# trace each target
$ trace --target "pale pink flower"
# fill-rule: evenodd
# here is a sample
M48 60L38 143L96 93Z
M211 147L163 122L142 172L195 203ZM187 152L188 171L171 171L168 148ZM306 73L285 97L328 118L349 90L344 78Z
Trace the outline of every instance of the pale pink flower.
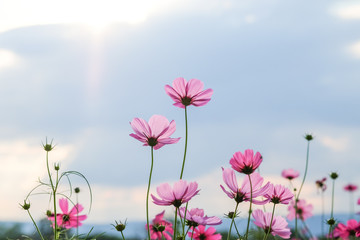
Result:
M255 225L263 229L264 229L265 233L267 233L270 227L270 233L274 236L278 235L282 238L289 239L291 234L290 228L287 227L288 225L287 221L282 217L280 216L274 216L273 219L272 224L271 222L272 214L273 213L268 212L264 213L261 209L257 209L253 211L252 215L255 221L254 222Z
M282 171L282 177L287 178L285 179L291 180L298 177L299 176L299 172L293 169L286 169Z
M317 187L323 191L324 192L327 188L327 184L326 186L325 181L328 179L325 177L320 180L318 180L315 182Z
M311 204L307 204L305 200L302 199L297 202L297 217L303 220L305 220L313 215L312 213L313 207L313 205ZM287 216L287 217L289 220L293 220L295 217L295 201L291 201L288 207L289 213Z
M215 234L216 230L216 229L212 227L210 227L206 230L205 231L205 226L201 225L200 225L194 229L193 232L189 232L187 236L191 237L196 240L221 240L222 237L220 233Z
M150 225L150 238L152 239L156 239L160 240L162 239L162 235L166 238L164 239L170 240L172 239L171 235L173 234L172 223L163 219L163 218L165 211L164 209L164 211L155 216L155 217ZM146 229L148 229L147 226L146 224Z
M62 214L57 214L56 218L57 222L57 225L63 228L74 228L82 225L81 221L83 221L88 217L85 215L77 215L83 210L83 206L80 204L76 204L69 212L68 209L68 200L65 198L60 198L59 201L60 209L62 210ZM55 227L55 216L51 216L47 218L53 223L52 226Z
M200 80L196 79L191 79L188 83L184 78L180 77L173 80L173 86L166 85L165 88L166 93L175 101L174 106L178 107L183 108L190 105L198 106L202 106L208 103L211 99L213 93L213 89L209 89L203 90L204 84Z
M345 186L344 185L344 190L351 192L356 191L358 187L359 186L349 183L351 184L349 184Z
M247 174L251 174L252 173L258 168L262 161L262 157L260 153L256 152L255 156L253 150L249 149L245 150L244 154L240 152L236 152L230 160L230 163L233 169L241 173Z
M286 187L282 185L276 185L270 184L268 192L265 195L264 193L265 202L271 202L275 204L286 204L286 205L293 199L294 195L291 191L291 190Z
M345 225L341 223L338 224L334 230L334 237L339 237L344 240L348 240L350 236L351 237L360 236L360 223L358 222L354 219L351 219L347 221L347 225Z
M199 225L218 225L222 223L222 220L219 218L215 216L210 217L206 216L204 216L204 211L205 210L196 208L189 210L186 211L186 217L185 214L185 207L183 207L179 209L179 213L180 217L184 218L185 215L187 221L186 225L193 227L197 227Z
M225 193L231 198L235 200L238 203L246 201L250 201L251 195L250 181L246 176L240 188L238 186L236 177L235 173L232 169L228 168L229 169L223 169L223 180L230 190L231 191L227 191L221 184L220 186ZM268 192L270 184L269 182L264 186L262 186L264 180L259 173L255 172L253 174L249 175L251 179L252 185L252 202L256 204L265 204L266 202L261 201L254 199L257 197L262 196Z
M156 150L160 148L166 144L173 144L178 142L180 138L169 138L175 132L176 128L175 120L170 122L163 116L159 115L154 115L149 119L149 123L144 120L140 118L134 118L132 122L130 123L135 133L129 135L144 143L143 146L152 146Z
M201 190L197 190L198 186L199 185L195 182L190 182L189 184L184 180L180 180L177 182L175 182L173 188L167 183L164 183L157 187L157 192L160 198L160 199L151 194L154 203L158 205L166 206L173 205L177 208L179 208L182 204L187 202Z

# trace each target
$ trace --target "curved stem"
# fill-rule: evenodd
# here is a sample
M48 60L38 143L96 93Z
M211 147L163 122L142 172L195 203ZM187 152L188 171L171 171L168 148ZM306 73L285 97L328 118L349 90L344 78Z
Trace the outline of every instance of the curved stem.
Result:
M248 175L250 186L250 202L249 213L247 225L246 235L245 235L246 237L245 238L246 240L248 239L248 235L250 223L251 216L252 210L252 195L253 197L252 188L252 183L251 179L250 174Z
M184 219L183 223L180 216L180 220L182 224L182 233L184 237L185 240L186 236L185 234L184 236L185 232L186 217L188 205L188 201L186 204L184 215L183 221Z
M185 105L185 145L184 154L182 166L180 177L180 179L182 179L185 163L187 150L188 134L188 129L187 112L187 108Z
M276 204L274 202L272 213L270 224L267 232L263 239L264 240L266 240L267 239L269 234L270 234L273 220L275 209Z
M237 203L235 209L235 210L233 214L232 219L229 230L228 234L227 239L228 240L230 239L232 226L234 223L235 215L236 217L237 210L239 203Z
M53 199L54 211L54 239L56 240L58 239L58 235L57 230L58 230L57 225L57 219L56 202L56 192L57 188L53 183L50 171L48 157L48 150L46 153L46 158L47 170L51 186L52 190ZM57 186L57 183L56 184Z
M240 234L237 227L235 222L234 221L234 226L239 238L240 240L242 236Z
M44 240L44 238L41 233L37 225L32 216L33 215L31 215L29 210L27 210L28 213L37 231L40 236L41 239Z
M151 180L153 168L153 158L154 160L153 153L153 147L151 147L151 165L149 177L147 192L146 203L146 212L147 222L148 238L149 240L151 239L150 234L150 230L149 217L149 213L148 208L149 208L148 204L150 187L151 183Z

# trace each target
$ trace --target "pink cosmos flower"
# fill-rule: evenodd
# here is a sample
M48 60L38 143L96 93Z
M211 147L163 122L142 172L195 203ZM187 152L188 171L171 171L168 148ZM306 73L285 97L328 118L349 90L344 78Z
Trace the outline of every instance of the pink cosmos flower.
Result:
M221 184L220 186L225 193L231 198L235 200L238 203L245 201L250 201L251 194L250 183L248 177L245 178L240 189L238 186L237 181L234 170L230 169L223 169L223 180L230 190L230 191L225 190L225 189ZM264 181L260 174L256 172L250 175L252 185L252 202L256 204L264 204L267 202L257 200L254 198L262 196L268 192L270 184L269 182L264 186L262 188L263 181Z
M157 192L159 196L161 199L158 198L151 194L154 203L158 205L166 206L173 205L177 208L179 208L182 204L187 202L201 190L197 190L198 186L199 185L195 182L190 182L189 184L184 180L178 180L180 181L174 183L174 187L172 189L171 187L168 183L164 183L157 187Z
M152 239L156 239L160 240L162 239L162 235L166 238L164 239L170 240L172 239L171 235L173 234L172 223L163 219L163 218L165 211L164 209L164 211L155 216L155 217L150 225L150 238ZM145 227L146 227L147 230L147 224Z
M186 215L187 225L192 227L196 227L199 225L204 225L202 226L209 225L218 225L222 223L222 220L219 218L215 216L211 217L204 216L204 210L202 209L195 208L190 210L188 210L186 211ZM184 218L185 214L185 207L183 207L179 209L179 213L180 217Z
M178 107L183 108L190 105L199 106L203 106L209 102L213 93L212 89L203 90L204 85L201 81L196 79L191 79L188 83L184 78L180 77L173 80L173 87L166 85L165 88L166 93L175 101L174 106Z
M77 214L83 210L83 206L79 204L76 204L69 212L68 209L68 200L65 198L60 198L59 201L60 209L61 209L63 213L61 214L57 214L56 218L58 226L69 229L70 228L74 228L82 225L81 221L83 221L88 217L85 215L79 215ZM55 226L55 216L51 216L47 218L53 223L52 225L54 229Z
M216 234L215 235L216 229L212 227L209 227L205 232L205 226L201 225L198 226L198 227L193 230L193 232L189 232L187 236L191 237L196 240L221 240L222 237L220 233Z
M152 146L156 150L160 148L166 144L173 144L178 142L180 138L169 138L174 133L176 129L176 125L174 121L169 122L164 116L158 115L154 115L149 119L149 123L142 119L138 118L134 118L132 122L130 123L135 133L129 134L134 138L144 143L143 146Z
M349 184L345 186L344 185L344 190L351 192L356 191L358 187L359 186L349 183L351 184Z
M275 204L280 204L278 203L285 204L289 204L289 202L293 199L294 195L291 191L291 190L282 185L276 185L270 184L268 192L264 195L265 200L264 200L267 204L267 202L271 202Z
M270 226L272 215L272 213L268 212L264 213L261 209L257 209L253 211L252 215L255 221L254 222L255 225L263 229L264 229L265 233L267 233L270 227L270 233L274 236L278 235L282 238L287 239L289 239L291 234L290 228L287 227L288 225L287 221L282 217L280 216L274 216L273 219L271 226Z
M258 168L262 161L262 157L260 153L256 152L255 156L253 150L249 149L245 150L244 154L240 152L236 152L230 160L230 163L233 169L241 173L247 174L251 174L252 173Z
M345 225L341 223L338 224L334 230L334 237L339 237L344 240L348 240L351 236L356 237L360 236L360 223L358 222L354 219L351 219L347 221L347 225ZM351 239L353 239L352 237Z
M316 182L316 186L324 192L327 188L327 184L326 186L325 181L328 179L325 177L320 180L317 180Z
M298 177L299 176L299 172L293 169L286 169L282 171L282 177L287 178L285 179L291 180Z
M303 200L299 200L297 204L297 217L303 220L305 220L313 215L312 213L313 207L313 205L311 204L307 204L305 200L301 199ZM293 220L295 217L295 201L291 201L291 202L288 207L289 213L287 216L287 217L289 220Z

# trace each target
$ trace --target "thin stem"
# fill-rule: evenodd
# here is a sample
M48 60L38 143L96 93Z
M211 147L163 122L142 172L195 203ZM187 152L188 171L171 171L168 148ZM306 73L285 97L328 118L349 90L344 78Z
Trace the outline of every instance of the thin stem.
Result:
M248 235L250 223L251 216L252 210L252 195L253 197L252 188L252 183L251 178L249 173L248 175L250 186L250 202L249 213L247 225L246 235L245 239L247 240L248 239Z
M188 129L187 112L187 108L185 105L185 143L184 154L182 166L180 177L180 179L182 179L185 163L187 150L188 134Z
M321 190L322 205L322 209L321 224L322 236L324 236L324 224L325 220L324 215L325 210L324 209L324 191Z
M122 239L125 240L125 238L122 231L121 230Z
M184 215L183 221L184 219L183 223L180 216L180 220L182 224L182 233L184 237L185 240L186 236L185 234L184 236L185 231L186 217L188 205L189 202L187 202L186 205Z
M305 228L307 233L309 233L311 240L313 238L313 234L312 234L310 229L309 229L307 225L303 219L301 219L302 222Z
M149 240L151 239L150 234L150 230L149 217L149 213L148 208L149 210L149 203L148 205L149 199L149 194L151 182L152 173L153 169L153 158L154 160L153 153L153 147L151 147L151 165L149 177L147 192L146 203L146 210L147 222L148 238Z
M354 218L354 199L353 192L350 192L350 211L349 218L352 219Z
M330 218L333 222L333 215L334 203L334 199L335 183L335 179L333 179L332 194L332 199L331 212L331 216ZM331 233L331 239L335 238L334 237L333 231L332 230L333 224L331 224L329 228L329 238Z
M192 229L191 240L193 239L193 236L195 228Z
M297 223L297 211L298 211L297 207L297 203L299 199L300 194L306 178L308 168L309 152L310 141L309 140L307 146L306 163L305 170L303 179L297 195L295 199L295 228L295 232L296 238L298 238Z
M241 236L236 225L236 222L234 222L234 226L239 238L240 240L241 238Z
M229 230L228 234L227 239L228 240L230 239L232 226L234 223L235 215L236 217L237 210L239 203L237 203L235 209L235 210L233 214L232 219Z
M78 195L76 192L76 204L77 218L76 234L77 238L79 235L78 231L79 227L79 218L78 203Z
M274 202L272 213L270 224L267 232L263 239L264 240L266 240L267 239L269 234L270 234L273 220L275 209L276 204Z
M44 238L41 233L37 225L32 216L33 215L31 215L29 210L27 210L28 213L37 231L40 236L41 239L44 240Z
M176 238L177 232L176 234L177 228L177 216L178 208L176 208L175 213L175 217L174 228L174 232L173 239L176 240Z
M58 239L57 226L57 219L56 202L56 192L57 188L53 183L50 171L48 159L48 150L46 153L46 158L47 170L51 186L52 190L53 199L54 211L54 239L56 240ZM56 184L57 186L57 183Z

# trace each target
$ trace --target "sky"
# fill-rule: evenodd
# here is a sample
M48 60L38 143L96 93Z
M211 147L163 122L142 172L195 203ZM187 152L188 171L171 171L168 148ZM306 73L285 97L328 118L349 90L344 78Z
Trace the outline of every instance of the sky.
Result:
M151 192L155 193L156 186L165 182L173 183L179 178L184 148L185 127L183 110L172 105L173 101L165 93L164 86L180 76L188 80L195 78L204 82L205 88L212 88L214 93L210 102L202 107L188 107L189 143L184 179L198 182L201 192L189 206L203 208L207 214L221 216L235 207L234 202L223 193L219 186L223 184L221 167L230 167L229 160L235 152L253 149L260 152L264 160L259 169L266 181L289 185L281 176L282 169L293 168L302 174L293 184L298 187L304 174L307 143L303 136L309 132L316 137L310 144L309 167L302 195L314 205L314 213L321 213L321 200L314 182L335 171L340 175L335 184L335 213L347 213L349 209L349 194L344 192L343 186L349 183L360 184L358 147L360 140L360 67L360 4L356 1L345 1L227 0L171 1L167 0L137 1L74 1L51 2L42 0L26 1L15 0L9 1L0 0L0 109L3 114L0 120L0 147L1 175L0 221L30 221L19 205L39 179L46 181L46 162L42 143L52 140L56 147L50 154L50 164L60 163L61 171L75 170L81 172L91 184L93 204L87 222L92 223L111 223L115 220L145 221L145 196L150 167L150 149L129 136L132 131L129 123L135 116L147 120L155 113L176 121L177 129L172 137L182 137L178 144L165 146L155 152L154 167ZM40 219L51 205L46 194L31 196L31 210L36 219ZM81 188L79 199L88 214L90 202L86 182L74 175L72 184ZM165 208L150 204L150 215L154 216ZM329 189L325 193L325 210L330 212L330 193ZM69 184L63 180L61 191L67 195ZM287 215L286 206L280 206L278 214ZM166 207L166 213L171 215L172 208ZM360 192L355 192L356 199L360 196ZM239 183L243 176L238 175ZM246 212L245 204L241 211Z

